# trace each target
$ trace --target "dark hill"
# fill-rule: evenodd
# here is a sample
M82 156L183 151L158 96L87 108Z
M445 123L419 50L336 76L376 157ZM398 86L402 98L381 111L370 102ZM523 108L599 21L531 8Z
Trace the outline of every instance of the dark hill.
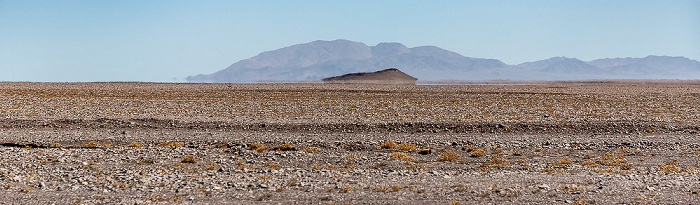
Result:
M391 69L380 70L382 71L372 72L352 73L334 77L324 78L323 81L327 83L357 83L380 84L409 84L414 85L418 79L406 74L395 68L389 68Z

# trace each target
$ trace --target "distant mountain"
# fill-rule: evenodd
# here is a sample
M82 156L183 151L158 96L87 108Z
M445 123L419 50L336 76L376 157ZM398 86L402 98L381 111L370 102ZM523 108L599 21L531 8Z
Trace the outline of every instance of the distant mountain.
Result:
M211 74L202 74L188 77L187 80L193 82L233 82L237 83L267 81L314 81L333 76L349 73L369 72L391 68L398 68L407 74L426 81L449 80L466 80L470 81L487 80L573 80L596 79L700 79L700 62L682 57L650 56L643 58L609 58L585 62L574 58L556 57L540 61L524 63L517 65L508 65L498 60L465 57L457 53L432 46L424 46L409 48L399 43L381 43L375 46L368 46L362 43L345 40L335 40L333 41L315 41L261 53L254 57L236 62L227 68Z

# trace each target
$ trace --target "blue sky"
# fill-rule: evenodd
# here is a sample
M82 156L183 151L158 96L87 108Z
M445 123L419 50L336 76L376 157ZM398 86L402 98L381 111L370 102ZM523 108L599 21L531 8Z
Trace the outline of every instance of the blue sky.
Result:
M383 42L399 42L409 47L433 45L470 57L499 59L508 64L516 64L559 56L575 57L584 60L613 57L644 57L648 55L683 56L700 61L700 1L590 0L468 1L464 0L446 1L375 1L350 0L344 1L270 1L266 0L236 1L119 0L83 1L64 0L60 1L0 0L0 81L153 81L157 82L182 81L186 76L219 71L240 60L252 57L262 52L317 40L345 39L364 43L370 46Z

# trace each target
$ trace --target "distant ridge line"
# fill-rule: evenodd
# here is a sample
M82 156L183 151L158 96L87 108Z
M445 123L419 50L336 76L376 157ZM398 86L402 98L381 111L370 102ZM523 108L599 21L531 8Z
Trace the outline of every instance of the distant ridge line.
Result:
M467 81L509 80L518 81L561 81L584 80L633 79L656 79L689 80L700 79L700 62L684 57L656 56L652 55L641 58L607 58L588 61L565 57L555 57L543 60L512 65L508 65L496 59L472 58L434 46L422 46L409 48L400 43L380 43L374 46L368 46L363 43L340 39L331 41L316 41L263 52L253 57L239 61L222 70L209 74L201 74L187 77L187 81L194 82L239 83L269 81L318 81L329 77L352 73L370 72L387 68L400 68L402 72L424 81L442 81L446 80Z

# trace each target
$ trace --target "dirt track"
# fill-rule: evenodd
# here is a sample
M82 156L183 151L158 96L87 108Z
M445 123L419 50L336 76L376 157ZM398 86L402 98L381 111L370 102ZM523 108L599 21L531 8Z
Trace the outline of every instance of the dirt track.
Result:
M139 203L162 202L199 203L329 203L376 204L521 203L575 203L594 204L625 203L700 204L700 133L700 83L696 81L618 81L614 82L544 82L504 85L425 85L419 86L296 84L172 84L145 83L0 83L0 109L0 149L6 157L0 160L0 201L12 203ZM456 154L451 158L446 153Z

